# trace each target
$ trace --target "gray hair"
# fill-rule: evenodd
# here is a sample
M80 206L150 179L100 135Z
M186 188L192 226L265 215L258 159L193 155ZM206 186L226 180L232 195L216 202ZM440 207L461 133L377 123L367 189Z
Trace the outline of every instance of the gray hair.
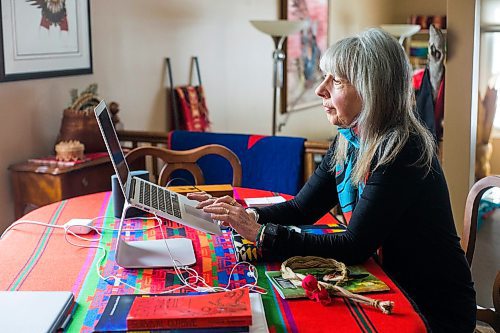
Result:
M416 134L421 140L422 154L414 164L430 167L435 150L435 144L432 135L417 118L416 114L414 93L412 86L412 71L407 55L396 39L381 29L373 28L363 32L358 35L340 40L326 51L320 60L320 67L323 72L332 74L336 78L340 78L346 80L354 86L362 101L362 111L355 122L359 130L360 147L351 180L353 184L357 185L365 179L369 172L374 170L393 161L404 146L411 134ZM345 162L346 158L348 141L339 134L335 154L332 160L332 164L340 164Z

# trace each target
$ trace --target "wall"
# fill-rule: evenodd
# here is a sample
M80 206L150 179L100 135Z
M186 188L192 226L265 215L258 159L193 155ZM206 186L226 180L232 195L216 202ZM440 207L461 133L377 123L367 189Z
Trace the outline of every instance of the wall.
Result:
M270 133L269 118L272 98L271 77L271 54L273 47L272 39L256 30L249 23L249 19L272 19L277 17L277 2L266 0L246 0L238 1L224 0L208 1L186 0L165 1L161 0L136 1L130 0L115 0L95 1L91 2L91 16L94 74L90 75L0 83L0 106L3 116L0 126L2 141L0 159L0 231L13 221L13 208L7 166L35 156L43 156L51 153L59 128L63 110L70 102L69 89L74 88L83 89L95 81L99 84L99 92L102 98L120 102L120 115L127 129L148 130L165 130L165 120L164 57L170 56L172 60L175 84L186 83L188 79L189 61L192 55L199 55L203 81L215 130L266 134Z
M449 0L447 5L448 43L446 66L445 107L444 121L445 125L443 143L443 166L448 183L455 222L459 235L463 231L464 208L468 192L474 180L475 145L476 139L479 60L478 54L479 32L479 0L469 0L465 1Z

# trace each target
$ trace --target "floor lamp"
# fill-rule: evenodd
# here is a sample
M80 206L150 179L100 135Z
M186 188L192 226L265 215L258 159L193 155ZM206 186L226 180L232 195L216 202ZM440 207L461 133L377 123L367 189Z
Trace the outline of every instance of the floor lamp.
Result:
M283 87L284 75L284 63L286 56L283 46L285 40L288 35L298 32L306 26L307 21L296 20L292 21L284 20L252 20L251 23L256 29L272 37L275 45L275 49L273 52L273 102L272 125L272 135L276 135L276 118L278 97Z
M380 27L395 37L399 38L399 42L402 46L404 43L405 38L411 37L413 35L419 31L420 31L421 27L420 25L410 24L384 24L380 26Z

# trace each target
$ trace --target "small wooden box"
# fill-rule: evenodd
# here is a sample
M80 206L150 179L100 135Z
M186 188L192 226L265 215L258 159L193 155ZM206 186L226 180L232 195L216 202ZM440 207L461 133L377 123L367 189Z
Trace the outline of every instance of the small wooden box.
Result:
M204 191L210 194L215 197L222 197L227 195L233 197L233 187L228 184L222 184L220 185L208 185L186 186L172 186L166 187L170 190L185 195L188 193L195 192Z

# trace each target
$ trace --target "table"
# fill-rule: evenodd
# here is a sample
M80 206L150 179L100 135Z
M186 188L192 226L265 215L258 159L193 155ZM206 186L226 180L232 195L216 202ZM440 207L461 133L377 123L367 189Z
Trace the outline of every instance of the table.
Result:
M55 164L41 164L28 161L15 164L9 167L14 196L15 214L15 218L18 219L26 213L36 208L65 199L91 193L106 191L111 190L111 183L110 178L114 172L107 153L105 153L101 156L93 159L71 166L59 166Z
M96 273L96 265L101 255L101 250L77 248L64 241L63 230L24 224L15 227L0 242L0 290L68 290L74 293L78 304L75 308L68 332L91 332L102 312L110 295L134 293L133 289L122 285L112 285L100 279ZM259 284L270 292L262 297L270 332L402 332L426 332L426 326L412 304L375 262L369 261L364 265L368 270L386 283L391 288L389 292L370 295L374 298L395 301L395 306L393 315L385 315L372 308L360 306L337 297L333 305L326 307L307 299L283 301L275 292L264 274L265 270L277 270L278 263L258 264ZM230 270L235 262L234 250L228 232L220 236L211 236L167 221L167 237L186 236L193 240L197 261L194 267L212 286L225 285ZM73 218L88 218L113 215L113 205L110 192L102 192L61 201L38 209L26 215L26 219L60 225ZM114 249L117 239L117 232L105 232L99 244L110 250L102 269L104 275L116 275L130 283L151 293L160 292L180 282L170 269L123 269L114 263ZM273 192L235 188L235 198L271 196ZM157 239L162 235L154 229L143 232L130 233L130 239ZM247 268L238 267L234 281L231 285L235 287L244 284L247 278ZM130 223L132 228L155 225L153 220L145 222L135 220ZM105 222L106 227L118 228L119 220L110 219ZM332 218L326 215L318 223L332 223ZM97 220L96 225L103 225L102 220Z

